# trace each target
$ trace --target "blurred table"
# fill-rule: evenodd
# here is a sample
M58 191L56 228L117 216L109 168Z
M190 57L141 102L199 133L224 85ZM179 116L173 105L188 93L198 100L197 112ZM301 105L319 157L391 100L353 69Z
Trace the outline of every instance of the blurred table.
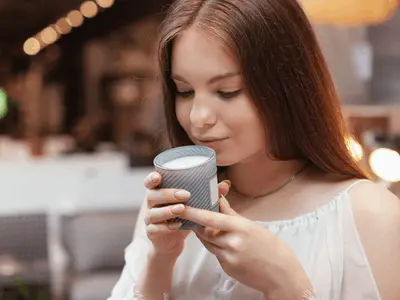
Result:
M108 209L126 207L132 208L140 205L145 196L146 191L143 185L143 179L152 168L139 168L129 169L127 156L119 153L106 153L86 155L79 154L60 157L24 160L0 161L0 193L2 201L0 213L4 214L11 213L21 213L53 210L60 211L95 209Z

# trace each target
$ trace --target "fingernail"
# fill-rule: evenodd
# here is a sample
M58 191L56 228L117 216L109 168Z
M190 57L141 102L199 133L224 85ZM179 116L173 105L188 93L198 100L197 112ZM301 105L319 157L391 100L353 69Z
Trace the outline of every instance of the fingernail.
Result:
M181 223L171 223L167 225L169 229L174 230L178 230L182 225Z
M180 204L176 205L171 207L171 212L175 214L179 214L183 212L185 208L184 205Z
M157 183L159 179L159 178L158 174L152 174L151 177L151 179L153 183Z
M214 237L216 237L220 232L220 230L216 229L212 231L211 235Z
M176 192L175 191L175 195L174 193L176 199L181 200L187 200L190 196L191 195L190 192L184 190L180 190Z
M230 189L231 186L231 181L229 180L224 180L228 185Z

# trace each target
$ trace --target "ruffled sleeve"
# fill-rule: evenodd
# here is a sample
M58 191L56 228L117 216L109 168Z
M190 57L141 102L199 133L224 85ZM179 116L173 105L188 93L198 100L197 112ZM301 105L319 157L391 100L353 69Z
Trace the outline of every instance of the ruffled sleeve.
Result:
M143 298L135 292L136 288L136 282L137 282L143 267L145 266L148 252L150 248L150 242L147 238L145 231L144 226L138 225L144 228L136 231L136 235L131 243L125 250L125 265L123 269L120 277L118 281L114 287L108 300L142 300Z
M125 264L120 277L113 289L108 300L146 300L135 287L143 268L147 262L147 255L151 247L151 243L147 237L143 219L147 208L145 204L141 208L135 229L133 240L124 252ZM171 300L169 294L165 293L163 296L163 300Z

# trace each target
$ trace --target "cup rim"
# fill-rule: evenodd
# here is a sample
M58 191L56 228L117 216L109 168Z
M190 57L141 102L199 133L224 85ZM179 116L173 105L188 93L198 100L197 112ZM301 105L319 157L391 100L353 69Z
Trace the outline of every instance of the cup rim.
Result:
M155 157L153 161L153 165L157 168L170 171L179 171L192 169L207 163L215 157L216 157L216 154L215 150L209 147L200 145L189 145L185 146L181 146L168 149L160 153ZM160 158L163 154L164 155L169 152L175 151L179 149L189 148L193 148L193 147L206 149L206 150L211 152L212 154L213 155L209 156L207 160L202 163L198 165L176 169L177 168L169 168L162 165L157 162Z

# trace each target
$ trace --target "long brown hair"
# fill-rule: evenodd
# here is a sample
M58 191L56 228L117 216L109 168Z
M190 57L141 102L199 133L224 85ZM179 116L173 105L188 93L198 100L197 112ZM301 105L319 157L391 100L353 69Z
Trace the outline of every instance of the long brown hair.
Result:
M159 52L161 75L164 86L164 100L168 134L172 146L188 145L192 143L178 121L175 112L175 99L176 87L171 78L171 59L172 47L175 37L191 26L195 26L223 41L230 53L234 55L240 66L245 85L264 124L269 138L269 155L276 160L296 159L309 161L323 171L353 177L364 178L369 176L352 156L345 139L348 133L341 111L340 102L326 64L311 26L307 18L297 0L177 0L170 8L161 26Z

